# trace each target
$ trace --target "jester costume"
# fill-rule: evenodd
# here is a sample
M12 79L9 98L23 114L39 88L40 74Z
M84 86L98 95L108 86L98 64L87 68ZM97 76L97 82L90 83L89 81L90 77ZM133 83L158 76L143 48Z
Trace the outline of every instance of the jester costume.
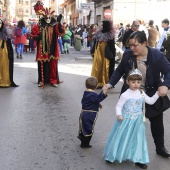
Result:
M62 36L65 33L64 28L60 23L62 16L63 15L59 15L56 21L53 17L53 10L50 14L50 8L48 11L47 7L44 13L41 14L44 16L39 19L38 25L34 25L32 29L32 35L34 40L37 40L37 51L36 60L38 63L38 84L40 84L40 86L44 87L44 82L50 82L52 86L56 87L59 82L60 84L58 73L58 61L60 58L58 40L58 36Z

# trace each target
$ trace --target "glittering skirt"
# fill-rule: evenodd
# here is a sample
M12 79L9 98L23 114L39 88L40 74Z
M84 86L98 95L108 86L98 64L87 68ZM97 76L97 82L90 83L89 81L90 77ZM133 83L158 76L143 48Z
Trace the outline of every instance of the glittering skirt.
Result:
M137 162L145 164L149 162L148 150L147 145L145 130L145 126L143 120L143 114L132 115L128 114L123 114L124 119L121 123L116 120L113 127L108 139L104 150L104 154L105 160L107 160L111 162L117 161L120 163L123 161L129 160L135 163Z

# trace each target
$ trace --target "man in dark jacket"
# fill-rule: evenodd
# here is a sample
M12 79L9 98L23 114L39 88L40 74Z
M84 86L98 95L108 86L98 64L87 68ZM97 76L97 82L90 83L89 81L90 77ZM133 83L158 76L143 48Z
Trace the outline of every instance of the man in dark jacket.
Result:
M169 21L166 17L166 19L162 20L162 27L164 30L160 39L159 40L158 44L156 48L161 51L164 51L165 50L163 46L163 42L166 36L166 34L170 27L169 26Z
M132 29L130 29L126 32L125 33L123 37L122 44L123 42L123 47L124 45L126 49L129 49L128 45L126 43L130 35L135 31L139 30L140 23L139 20L134 20L136 21L133 21L131 28Z

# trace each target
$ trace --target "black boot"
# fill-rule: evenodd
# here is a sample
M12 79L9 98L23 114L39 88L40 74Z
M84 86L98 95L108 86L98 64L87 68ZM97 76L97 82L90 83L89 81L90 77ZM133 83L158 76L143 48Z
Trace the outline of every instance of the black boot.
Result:
M91 145L87 145L81 144L80 147L83 148L91 148L93 146Z
M69 54L69 50L67 50L67 54Z
M20 59L23 59L22 55L20 55Z
M156 149L156 153L161 156L166 158L170 157L170 155L166 149L165 147L161 147L163 148L158 148Z

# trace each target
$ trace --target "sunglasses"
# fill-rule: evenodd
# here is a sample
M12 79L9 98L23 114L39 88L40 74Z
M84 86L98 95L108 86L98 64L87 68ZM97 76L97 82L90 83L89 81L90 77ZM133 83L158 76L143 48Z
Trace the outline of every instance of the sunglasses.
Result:
M135 27L139 27L139 25L134 25Z

